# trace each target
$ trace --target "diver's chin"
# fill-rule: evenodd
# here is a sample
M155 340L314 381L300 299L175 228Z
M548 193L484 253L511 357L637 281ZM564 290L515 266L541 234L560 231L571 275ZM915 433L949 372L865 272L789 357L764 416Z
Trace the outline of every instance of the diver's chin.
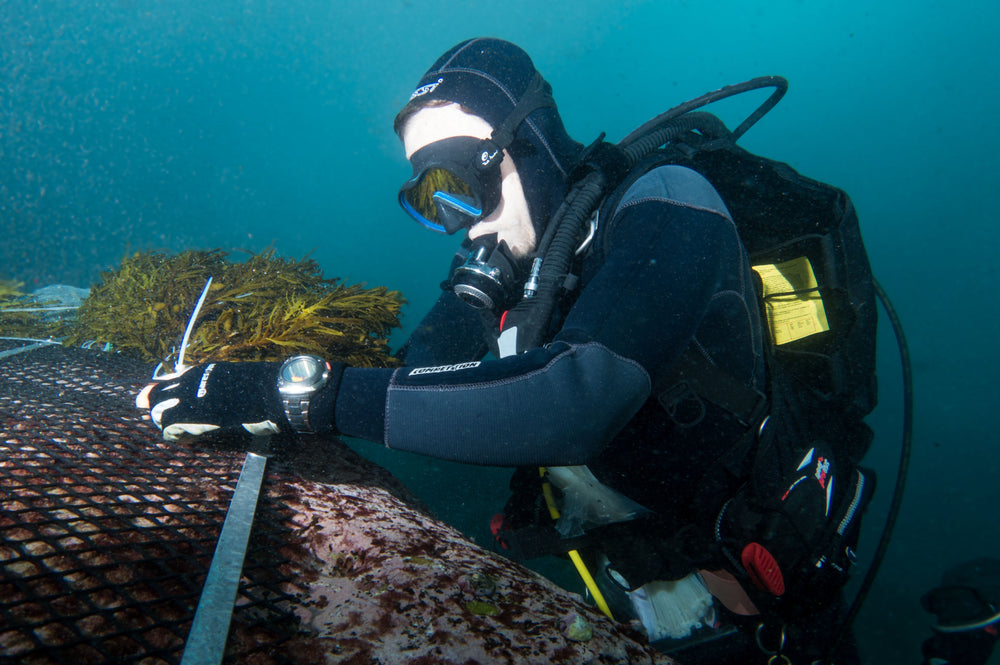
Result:
M516 244L512 247L508 241L508 247L511 247L510 253L513 258L518 260L532 257L534 253L534 242L527 246ZM504 237L499 240L504 240Z
M468 229L467 237L470 242L478 245L489 244L496 247L502 242L506 242L509 255L515 259L523 259L532 256L535 248L535 241L534 234L509 234L489 228L477 228L482 222Z

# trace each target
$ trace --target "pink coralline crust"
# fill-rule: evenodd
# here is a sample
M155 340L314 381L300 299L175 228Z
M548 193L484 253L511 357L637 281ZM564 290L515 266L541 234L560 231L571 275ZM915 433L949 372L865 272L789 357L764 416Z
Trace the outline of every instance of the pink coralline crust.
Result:
M288 647L302 663L321 654L324 663L418 664L423 663L574 663L669 663L673 661L642 643L642 637L627 626L609 620L575 596L513 562L477 547L456 531L381 487L291 480L295 498L289 501L299 543L309 554L299 560L296 613L302 621L303 634ZM572 641L565 636L566 616L583 616L593 628L593 638L584 642Z

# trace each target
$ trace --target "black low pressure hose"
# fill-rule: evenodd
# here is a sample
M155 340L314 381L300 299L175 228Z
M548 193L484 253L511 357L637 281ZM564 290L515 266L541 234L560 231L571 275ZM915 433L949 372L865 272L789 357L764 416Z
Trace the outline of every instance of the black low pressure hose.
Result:
M589 217L600 202L605 193L606 181L604 174L596 170L584 177L574 189L573 195L564 202L565 210L563 215L567 223L561 223L557 227L545 256L552 258L542 264L541 277L553 277L560 282L569 270L571 261L579 242L579 231L583 221Z
M629 143L624 142L619 143L631 166L635 164L661 146L674 139L687 131L697 130L710 138L717 138L727 136L731 133L723 122L715 115L705 112L692 112L668 121L663 125L655 128L649 132L635 138Z
M538 288L534 297L524 299L513 309L520 315L530 312L537 325L526 326L523 341L518 344L525 348L531 348L540 345L545 334L576 249L582 224L599 204L605 193L605 176L598 170L590 173L575 184L570 193L557 210L550 225L555 230L542 239L545 246L540 246L540 255L544 256L538 276Z
M913 375L910 354L901 321L887 294L878 281L873 279L875 291L887 314L896 337L902 365L903 389L903 423L900 461L893 495L885 525L871 564L860 586L859 590L820 665L831 664L834 652L851 627L866 599L887 550L902 503L908 472L912 448L913 430Z
M779 102L788 90L788 81L781 76L762 76L737 84L727 86L705 94L674 107L645 123L624 138L618 145L626 146L636 141L641 137L651 133L673 119L720 100L750 91L762 88L773 87L775 91L749 116L732 132L732 141L736 141Z

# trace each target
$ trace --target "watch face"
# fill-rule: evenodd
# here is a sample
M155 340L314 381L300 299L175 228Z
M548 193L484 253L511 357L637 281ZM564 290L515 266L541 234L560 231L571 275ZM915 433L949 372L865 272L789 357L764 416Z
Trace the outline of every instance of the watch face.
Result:
M313 356L298 356L288 360L282 365L279 375L279 390L284 393L307 393L317 389L325 383L327 364L320 358Z

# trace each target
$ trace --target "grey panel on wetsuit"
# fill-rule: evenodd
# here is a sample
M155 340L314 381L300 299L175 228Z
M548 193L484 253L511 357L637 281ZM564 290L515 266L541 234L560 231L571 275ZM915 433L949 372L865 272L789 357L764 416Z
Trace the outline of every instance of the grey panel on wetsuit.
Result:
M681 206L704 210L719 214L731 220L731 216L723 201L713 186L702 175L691 169L680 165L664 165L651 170L636 181L621 199L615 212L630 204L651 199L666 201Z

